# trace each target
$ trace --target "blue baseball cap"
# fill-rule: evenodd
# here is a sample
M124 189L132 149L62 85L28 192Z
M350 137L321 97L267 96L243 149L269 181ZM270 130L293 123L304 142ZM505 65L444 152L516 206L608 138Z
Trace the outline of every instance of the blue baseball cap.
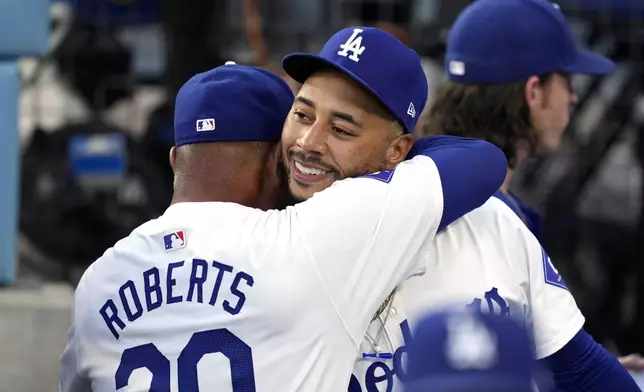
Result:
M425 106L428 96L428 83L418 54L392 35L378 28L357 26L346 28L334 34L327 42L319 54L297 53L287 55L282 61L282 66L285 72L299 83L304 83L309 76L321 70L336 69L350 77L376 97L402 124L406 132L412 132Z
M408 346L407 377L405 377L405 392L532 392L537 372L537 365L533 350L533 342L527 331L513 319L492 314L477 312L464 309L445 310L430 314L420 322L412 337L412 343Z
M517 81L531 76L559 72L571 74L603 74L611 72L616 67L612 61L598 54L577 47L570 29L559 6L546 0L477 0L462 11L453 25L448 38L445 63L448 78L454 82L481 84Z
M182 86L176 97L174 122L175 142L176 147L187 144L207 142L259 141L276 142L280 140L284 122L292 106L294 98L292 90L280 76L264 69L236 64L229 62L224 65L194 76Z

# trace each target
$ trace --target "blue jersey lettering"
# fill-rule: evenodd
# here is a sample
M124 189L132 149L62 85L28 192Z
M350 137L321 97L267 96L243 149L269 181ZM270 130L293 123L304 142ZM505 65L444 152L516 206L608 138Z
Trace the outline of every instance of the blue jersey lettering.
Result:
M212 261L211 265L204 259L192 259L187 266L185 261L180 261L168 264L167 273L162 281L160 270L156 266L143 272L139 281L129 280L119 288L118 295L107 299L99 312L106 326L116 340L120 338L120 331L124 331L128 323L134 322L148 312L154 311L164 305L178 304L184 301L203 303L204 297L204 286L210 284L212 288L208 305L216 306L219 295L222 290L222 283L226 274L232 274L232 281L226 291L231 300L225 300L220 303L223 310L232 315L236 315L241 312L247 299L248 291L255 283L254 277L243 271L234 271L233 267L217 261ZM191 270L189 280L183 284L178 281L179 271L188 266Z

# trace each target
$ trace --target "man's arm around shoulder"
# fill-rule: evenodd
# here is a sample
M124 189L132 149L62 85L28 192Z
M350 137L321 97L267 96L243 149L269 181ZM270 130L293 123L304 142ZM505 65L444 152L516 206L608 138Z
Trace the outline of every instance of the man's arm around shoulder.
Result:
M507 159L501 150L492 144L482 140L449 136L432 136L417 139L409 156L426 156L432 159L437 166L441 181L444 203L443 211L439 227L440 230L467 213L481 206L499 189L505 179L507 168Z
M294 231L289 237L299 237L298 246L306 248L318 270L327 292L339 314L357 341L362 338L363 327L380 304L398 284L419 270L419 254L436 233L440 225L445 225L483 204L501 185L505 178L506 162L504 155L497 147L484 141L452 137L434 137L419 140L412 158L400 164L393 170L340 181L306 201L296 205L287 219L293 226Z

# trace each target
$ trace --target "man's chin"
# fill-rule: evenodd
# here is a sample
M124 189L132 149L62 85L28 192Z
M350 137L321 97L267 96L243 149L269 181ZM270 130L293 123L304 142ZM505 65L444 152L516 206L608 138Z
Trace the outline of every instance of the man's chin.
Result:
M299 182L292 178L291 178L289 182L289 190L292 198L296 203L304 201L312 197L316 193L321 191L329 187L333 182L328 183L328 185L326 181L318 183L308 184L304 184Z

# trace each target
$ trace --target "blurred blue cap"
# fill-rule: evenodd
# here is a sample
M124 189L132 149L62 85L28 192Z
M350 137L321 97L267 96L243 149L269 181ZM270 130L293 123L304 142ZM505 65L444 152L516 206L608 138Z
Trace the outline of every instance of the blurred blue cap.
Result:
M412 336L412 343L408 347L408 367L405 392L532 392L536 368L536 362L533 351L533 342L524 328L511 318L459 309L438 312L429 315L420 323Z
M175 142L176 147L186 144L206 142L260 141L276 142L280 140L284 122L293 103L294 96L288 84L279 76L269 71L259 68L228 63L227 64L194 76L182 86L176 97L174 122Z
M392 35L380 29L371 27L350 27L339 31L328 40L319 55L304 53L296 53L288 55L281 61L285 72L299 83L304 83L309 76L318 71L335 68L350 77L371 93L400 121L406 132L412 132L425 106L428 96L428 83L418 54Z
M462 11L453 25L448 38L445 65L449 79L456 82L481 84L490 83L500 83L516 81L532 76L560 72L571 74L603 74L611 72L616 67L612 61L598 54L577 47L570 29L558 5L545 0L477 0Z

